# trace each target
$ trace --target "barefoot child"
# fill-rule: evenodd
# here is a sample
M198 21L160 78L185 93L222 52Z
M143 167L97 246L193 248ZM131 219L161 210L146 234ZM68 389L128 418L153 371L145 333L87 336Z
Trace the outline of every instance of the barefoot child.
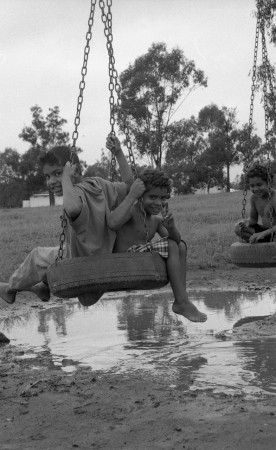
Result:
M82 179L81 170L77 154L73 165L70 164L71 148L64 146L57 146L42 155L40 160L48 188L56 195L63 196L63 204L68 224L65 230L66 236L64 257L88 256L92 254L111 253L116 236L108 227L106 217L110 210L116 207L125 197L133 180L132 172L122 151L119 140L109 135L106 142L107 148L113 152L117 158L123 181L112 183L99 177ZM14 303L17 291L31 291L44 301L48 301L50 297L46 274L48 266L54 262L58 254L59 247L38 247L31 251L24 261L11 276L8 283L0 283L0 296L8 303Z
M274 189L271 189L271 200L269 197L268 176L267 169L262 164L254 164L248 171L246 175L246 180L249 184L252 195L250 201L250 210L249 219L241 221L236 224L234 229L235 233L245 241L251 243L266 242L270 242L271 238L271 230L273 234L275 242L276 230L276 194ZM270 210L272 206L272 230L271 227ZM262 225L258 223L259 217L262 221Z
M186 245L181 239L181 237L176 227L172 213L166 210L167 199L171 189L169 179L163 172L153 169L145 169L140 176L132 185L128 194L125 199L109 216L108 223L111 229L117 231L117 236L113 252L137 252L150 251L151 246L149 243L145 244L145 228L138 199L141 198L146 217L145 218L149 242L158 233L161 239L151 242L153 250L159 252L166 262L168 276L175 298L172 309L176 313L181 315L194 322L206 322L207 316L199 311L189 300L186 290ZM163 217L159 215L163 210Z

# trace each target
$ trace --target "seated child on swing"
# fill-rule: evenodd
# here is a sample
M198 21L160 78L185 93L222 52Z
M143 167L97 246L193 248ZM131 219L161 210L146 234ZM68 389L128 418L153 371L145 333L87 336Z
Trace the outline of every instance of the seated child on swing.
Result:
M268 172L266 167L256 162L248 171L246 174L246 182L249 184L252 195L250 201L250 210L249 219L240 221L236 224L234 229L235 233L245 241L251 243L266 242L270 242L272 232L275 240L276 232L276 194L274 189L270 188L270 196L269 193ZM258 224L258 219L261 219L262 224ZM271 221L271 213L272 215L272 224Z
M202 322L206 321L207 317L204 313L201 313L189 299L186 290L186 254L187 250L185 242L181 240L180 234L176 227L172 213L168 211L166 207L171 188L169 178L161 171L151 168L147 168L141 173L139 178L134 181L126 198L110 215L108 219L108 224L111 229L117 232L117 236L113 251L114 253L131 252L149 252L151 248L156 251L165 259L168 276L175 298L172 308L173 312L181 315L194 322ZM155 241L151 241L157 232L162 239ZM148 243L145 244L146 239L145 234L145 224L148 231ZM145 212L145 220L141 213L140 200ZM163 216L158 215L163 212Z
M41 154L40 161L48 189L58 196L63 196L63 204L68 224L65 230L65 236L64 257L71 257L88 256L92 254L111 253L116 236L114 232L108 227L106 217L110 209L116 208L128 193L130 184L134 181L132 173L117 137L109 135L106 142L106 146L116 157L122 177L123 182L111 182L98 177L82 178L81 169L77 155L74 155L74 164L70 165L71 151L70 146L56 146ZM8 282L0 282L0 297L9 304L15 303L17 291L29 291L35 294L43 301L47 301L51 298L47 280L47 268L54 263L58 255L59 247L37 247L30 252L22 263L11 276ZM93 303L84 304L88 306Z

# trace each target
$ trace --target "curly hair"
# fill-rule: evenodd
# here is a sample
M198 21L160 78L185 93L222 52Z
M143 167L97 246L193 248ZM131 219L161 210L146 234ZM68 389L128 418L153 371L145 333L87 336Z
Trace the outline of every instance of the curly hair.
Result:
M246 174L246 182L249 183L249 180L250 178L259 177L264 181L267 183L268 183L268 177L269 179L268 172L268 171L265 165L263 164L258 163L254 163L249 169Z
M39 162L42 167L46 164L53 165L59 165L63 166L67 163L66 162L70 161L71 155L71 148L68 146L64 146L60 145L62 146L56 146L51 148L50 150L42 152L40 156L39 157ZM79 159L76 153L74 153L74 164L80 164Z
M169 178L164 172L157 169L151 168L153 167L149 167L147 168L142 170L138 175L140 179L144 182L145 188L145 192L157 187L162 188L166 188L169 195L171 191L171 183Z

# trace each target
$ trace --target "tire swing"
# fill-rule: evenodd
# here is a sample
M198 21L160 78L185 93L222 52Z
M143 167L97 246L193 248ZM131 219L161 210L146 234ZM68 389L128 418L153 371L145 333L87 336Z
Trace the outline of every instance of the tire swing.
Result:
M64 210L61 219L62 231L60 235L60 246L57 259L47 270L47 277L50 290L55 296L66 298L78 297L83 305L93 305L105 292L112 291L157 289L165 286L168 282L165 262L159 254L151 251L147 253L123 253L94 255L69 259L63 259L63 249L65 238L65 229L68 224ZM114 88L117 94L117 105L118 115L124 125L124 129L131 167L137 177L137 172L132 151L130 138L125 115L121 108L121 87L118 81L118 74L115 68L115 61L112 43L113 39L112 32L112 15L111 10L112 0L107 0L107 13L105 13L105 4L104 0L99 0L102 21L104 25L104 33L107 39L107 46L109 61L110 120L111 132L115 136L114 126L115 122ZM71 163L73 163L76 150L76 143L78 136L78 129L85 85L85 76L87 72L87 65L94 18L94 13L97 0L92 0L85 45L83 66L81 71L82 77L79 87L79 93L77 105L77 112L74 123L75 127L72 137L73 142L71 150ZM145 213L141 202L141 219L144 225L146 242L148 242L148 230L145 220ZM112 153L111 166L111 174L114 177L116 160Z
M271 186L272 182L270 154L271 152L271 131L268 130L268 108L267 85L267 80L269 83L270 93L275 114L275 96L272 82L271 69L268 59L266 46L265 31L266 24L264 14L259 3L258 5L255 43L251 95L248 140L248 149L250 144L250 138L252 130L253 112L257 63L257 59L259 32L261 32L262 40L262 54L263 76L263 95L265 118L265 134L267 154L268 189L270 209L270 219L271 235L270 242L263 242L254 244L243 242L237 242L231 245L230 250L230 257L232 262L239 267L255 268L276 267L276 243L273 239L273 233L272 229L273 223L273 211ZM245 212L247 190L245 185L243 193L242 212L242 219L246 219L246 210ZM245 164L245 173L248 169L248 157Z

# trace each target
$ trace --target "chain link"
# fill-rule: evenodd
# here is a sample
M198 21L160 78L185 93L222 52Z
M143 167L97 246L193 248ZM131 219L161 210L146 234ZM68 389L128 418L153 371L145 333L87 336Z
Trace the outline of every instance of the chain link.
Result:
M66 239L66 235L65 232L67 225L67 219L65 215L65 214L64 210L63 213L60 217L61 222L62 232L60 233L59 242L59 246L58 255L56 259L56 262L63 259L64 247L64 243Z

